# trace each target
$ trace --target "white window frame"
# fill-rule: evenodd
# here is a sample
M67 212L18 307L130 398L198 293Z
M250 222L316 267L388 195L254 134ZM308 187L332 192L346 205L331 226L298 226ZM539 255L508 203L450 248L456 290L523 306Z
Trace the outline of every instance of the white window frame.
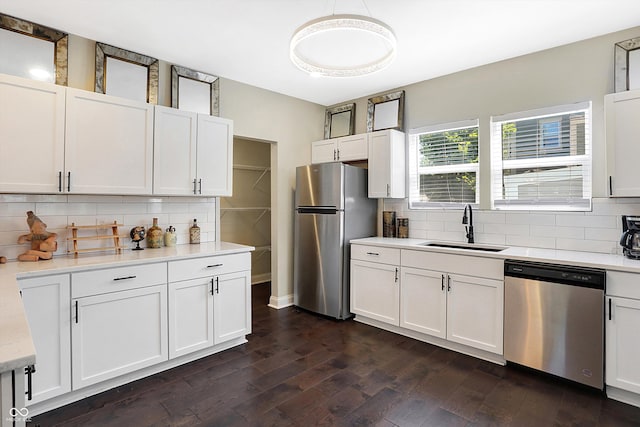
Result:
M498 210L533 210L568 211L591 211L593 173L592 168L592 154L591 131L593 121L591 101L532 110L491 117L491 198L492 208ZM554 116L568 114L585 111L585 155L562 156L542 158L503 160L502 155L502 123L507 122L528 119L544 119L548 117L549 122L554 120ZM510 169L542 168L557 166L570 166L573 165L581 165L583 169L583 192L584 198L580 200L573 200L567 199L562 203L555 200L502 200L502 192L503 170ZM544 151L542 129L540 123L538 149Z
M439 174L456 173L475 172L476 176L476 181L475 202L470 205L477 207L479 203L480 161L480 146L478 146L478 162L455 165L451 165L420 167L418 149L420 135L427 133L432 133L448 131L453 131L466 128L477 127L479 133L479 119L460 121L440 124L412 129L409 133L409 172L408 177L409 183L409 209L433 209L437 208L454 209L459 209L465 206L467 203L449 202L423 202L419 201L420 197L419 178L427 169L429 174Z

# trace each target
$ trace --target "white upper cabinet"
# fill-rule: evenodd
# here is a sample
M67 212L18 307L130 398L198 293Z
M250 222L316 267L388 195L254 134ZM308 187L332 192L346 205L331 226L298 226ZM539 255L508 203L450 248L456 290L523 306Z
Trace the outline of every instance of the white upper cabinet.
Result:
M0 74L0 192L39 193L58 193L62 188L62 176L64 169L65 92L65 87Z
M404 133L393 130L384 130L368 134L368 196L371 198L405 198L405 137Z
M197 149L197 167L198 183L197 194L209 196L232 196L233 158L233 122L227 119L199 114L198 118Z
M194 182L196 174L197 113L160 106L155 106L154 137L154 177L153 190L154 194L169 195L194 195Z
M318 141L312 143L312 163L323 163L337 161L349 161L366 160L368 157L367 133L360 134L331 139Z
M187 195L230 196L232 192L233 134L233 121L225 119L156 105L155 111L154 176L154 194L165 195Z
M640 197L640 181L637 177L637 159L640 155L640 90L629 91L606 95L604 99L605 109L605 123L607 155L608 194L612 197Z

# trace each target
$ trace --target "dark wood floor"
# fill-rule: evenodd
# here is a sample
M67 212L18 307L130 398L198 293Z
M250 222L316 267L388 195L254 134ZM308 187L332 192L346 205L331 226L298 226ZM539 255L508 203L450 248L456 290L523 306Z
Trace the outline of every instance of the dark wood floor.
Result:
M351 321L337 322L293 309L274 310L266 307L270 289L265 285L253 286L253 332L247 344L106 392L33 418L32 426L212 426L305 426L322 425L363 426L367 425L388 426L640 426L640 409L607 399L602 394L558 380L512 367L502 367Z

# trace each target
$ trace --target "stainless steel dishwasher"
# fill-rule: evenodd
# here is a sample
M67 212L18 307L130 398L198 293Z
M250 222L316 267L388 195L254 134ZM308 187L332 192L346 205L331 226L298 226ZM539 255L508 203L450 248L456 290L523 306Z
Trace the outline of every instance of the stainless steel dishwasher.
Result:
M604 373L604 304L605 270L533 262L505 260L504 343L504 357L508 361L566 378L599 389L603 389Z

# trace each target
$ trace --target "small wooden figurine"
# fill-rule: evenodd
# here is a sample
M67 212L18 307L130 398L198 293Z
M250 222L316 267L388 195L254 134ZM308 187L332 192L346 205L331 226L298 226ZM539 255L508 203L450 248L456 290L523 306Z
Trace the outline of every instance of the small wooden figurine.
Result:
M46 232L47 225L35 215L32 211L27 211L27 222L31 233L19 236L18 241L19 244L31 242L31 249L18 256L18 261L37 261L41 259L51 259L54 253L57 249L57 233Z

